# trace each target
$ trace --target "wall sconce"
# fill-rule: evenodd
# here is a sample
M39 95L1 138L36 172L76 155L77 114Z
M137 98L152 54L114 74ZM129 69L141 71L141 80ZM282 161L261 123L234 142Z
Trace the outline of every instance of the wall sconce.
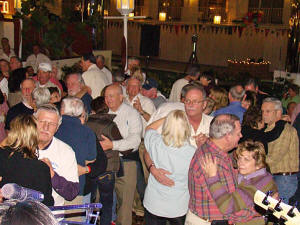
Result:
M9 8L8 1L0 1L0 6L1 6L0 10L1 8L1 13L6 14L9 12Z
M103 14L104 12L104 16L108 16L108 10L104 10Z
M220 24L221 22L221 16L216 15L215 17L214 15L214 18L213 23L216 24Z
M164 12L160 12L159 15L159 21L166 21L166 13Z
M127 15L133 11L134 9L134 0L117 0L117 10L123 15Z
M128 17L129 16L130 17L134 17L134 13L129 13Z

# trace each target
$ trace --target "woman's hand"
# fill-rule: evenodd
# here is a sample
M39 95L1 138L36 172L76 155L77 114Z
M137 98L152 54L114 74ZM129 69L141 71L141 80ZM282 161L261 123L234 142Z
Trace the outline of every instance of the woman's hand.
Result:
M213 177L217 175L217 160L212 158L212 156L210 155L206 155L202 161L202 167L204 172L206 176L211 177Z

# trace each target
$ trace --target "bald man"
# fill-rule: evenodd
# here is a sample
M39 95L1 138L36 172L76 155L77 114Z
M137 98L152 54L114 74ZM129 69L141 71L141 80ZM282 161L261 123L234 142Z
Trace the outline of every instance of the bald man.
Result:
M115 186L117 195L118 204L117 215L118 215L117 224L128 225L132 225L132 208L137 180L137 176L136 161L139 160L138 148L141 141L142 127L143 127L141 117L137 110L123 102L123 95L122 88L118 85L109 85L105 91L105 101L109 109L109 114L115 114L114 122L117 124L123 139L116 141L112 141L103 135L103 139L100 143L104 151L110 149L120 151L120 155L124 163L124 176L116 178Z

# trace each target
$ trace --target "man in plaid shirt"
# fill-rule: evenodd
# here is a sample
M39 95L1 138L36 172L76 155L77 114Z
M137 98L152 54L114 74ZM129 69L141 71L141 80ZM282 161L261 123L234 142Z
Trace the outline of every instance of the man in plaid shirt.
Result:
M202 170L201 163L206 155L210 155L218 161L218 176L220 177L220 181L226 186L228 192L230 193L234 192L237 186L237 173L233 168L232 161L227 153L238 145L238 141L242 137L241 132L241 126L238 117L230 114L217 115L213 120L212 120L209 133L210 139L196 150L195 154L191 162L189 172L189 190L190 194L189 211L187 215L185 225L193 225L210 224L211 221L216 220L227 220L231 223L245 222L254 217L256 214L254 209L244 209L234 214L224 215L220 212L216 204L211 195L207 182L208 178Z

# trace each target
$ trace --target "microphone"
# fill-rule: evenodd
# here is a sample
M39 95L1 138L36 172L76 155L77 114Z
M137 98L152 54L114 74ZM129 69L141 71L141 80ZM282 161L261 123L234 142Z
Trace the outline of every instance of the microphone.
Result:
M33 190L31 189L20 186L14 183L8 183L4 185L1 190L3 197L7 199L14 199L22 201L29 200L33 200L40 201L40 202L44 200L44 194L38 191Z

